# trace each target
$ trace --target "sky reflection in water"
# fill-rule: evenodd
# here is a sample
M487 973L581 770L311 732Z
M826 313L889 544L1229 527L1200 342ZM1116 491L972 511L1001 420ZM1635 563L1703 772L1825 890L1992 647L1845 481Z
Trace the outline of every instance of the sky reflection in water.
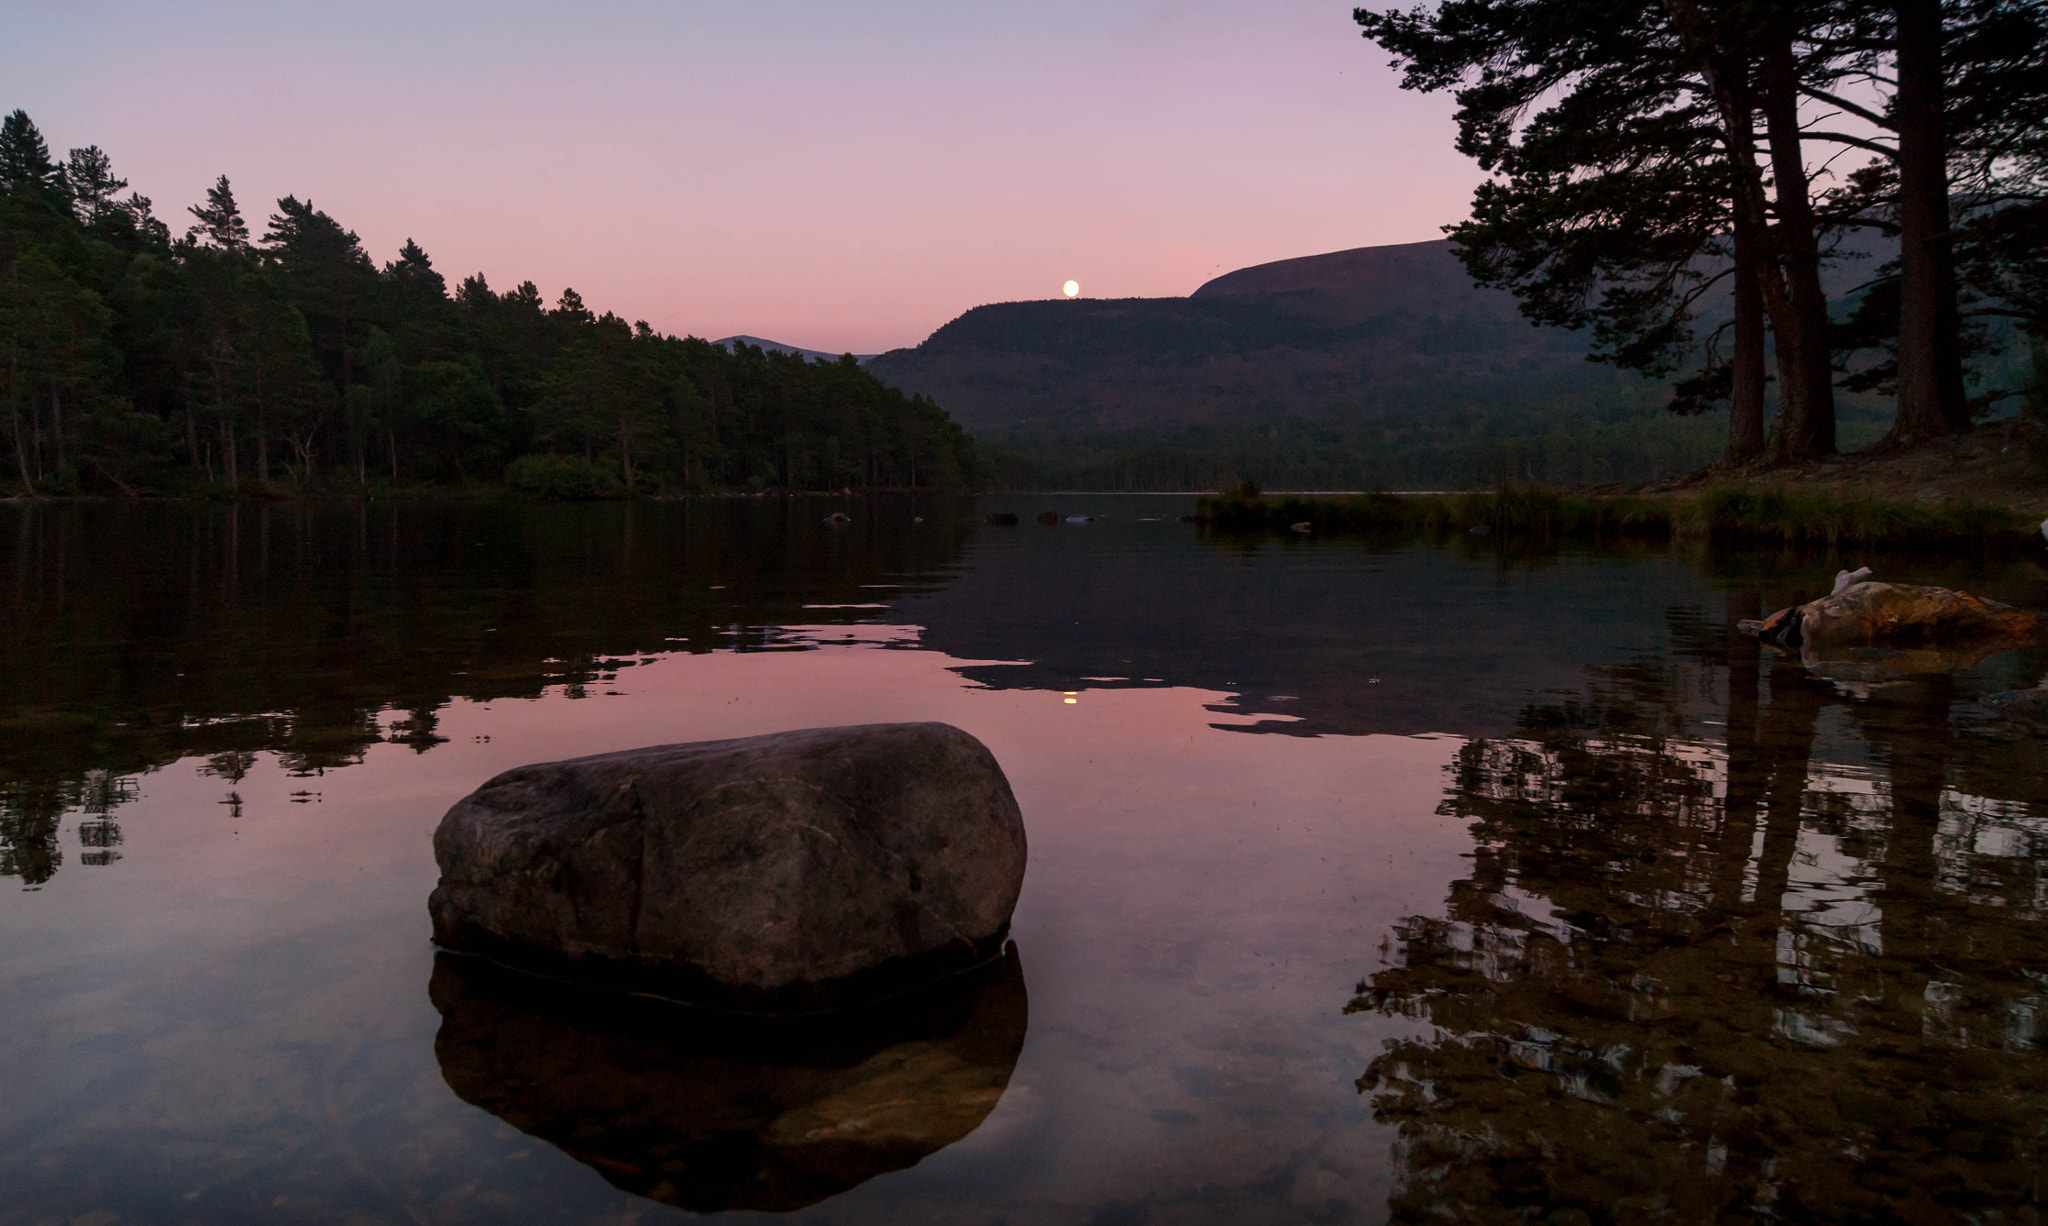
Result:
M1059 499L984 506L854 504L855 523L829 529L819 502L573 508L65 508L5 512L0 842L0 1070L0 1223L110 1211L147 1220L629 1220L690 1208L792 1208L820 1221L1377 1221L1451 1208L1464 1220L1882 1216L1907 1209L2015 1218L2034 1196L2043 1113L2043 742L1985 714L1974 698L2041 679L2040 652L2007 653L1955 677L1874 687L1819 680L1728 631L1734 620L1824 587L1836 559L1738 563L1654 555L1520 557L1384 543L1203 539L1166 499ZM1012 993L933 1003L852 1030L741 1049L692 1022L650 1048L666 1023L583 1001L581 1015L503 996L435 963L425 939L433 825L450 802L505 766L641 744L886 719L947 719L985 740L1013 779L1032 840ZM1888 573L2046 605L2039 566L1896 565ZM811 1143L895 1103L866 1148ZM690 1134L674 1107L689 1086L719 1127ZM1102 514L1087 526L1036 527L1044 506ZM620 1067L656 1066L674 1090L654 1094ZM1021 528L981 526L988 509L1026 511Z

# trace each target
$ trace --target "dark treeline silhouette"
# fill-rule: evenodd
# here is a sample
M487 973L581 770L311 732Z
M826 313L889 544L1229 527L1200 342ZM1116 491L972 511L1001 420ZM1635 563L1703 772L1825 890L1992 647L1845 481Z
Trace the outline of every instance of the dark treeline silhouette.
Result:
M1512 291L1534 321L1591 330L1596 358L1658 376L1678 376L1671 409L1686 414L1729 402L1728 460L1797 463L1835 452L1837 384L1896 395L1890 442L1910 446L1965 429L1989 405L1968 395L1964 359L1990 319L2013 320L2037 337L2048 331L2041 253L2048 202L2048 21L2036 0L1833 0L1803 4L1725 0L1455 0L1411 11L1357 9L1366 36L1392 53L1408 88L1456 94L1460 147L1487 171L1469 218L1449 231L1478 282ZM1897 256L1872 271L1849 320L1832 319L1822 273L1832 245L1859 231L1896 243ZM1766 387L1775 358L1778 410L1766 439Z
M966 434L928 399L887 387L848 358L833 363L667 335L589 307L569 288L550 307L531 281L498 293L478 273L450 289L424 250L411 240L380 270L352 232L308 201L283 197L260 235L254 234L222 175L181 237L114 173L108 155L90 145L56 161L28 116L17 109L0 124L0 420L9 453L1 482L27 494L156 489L221 493L507 481L521 493L565 497L701 489L960 488L976 481L978 459Z

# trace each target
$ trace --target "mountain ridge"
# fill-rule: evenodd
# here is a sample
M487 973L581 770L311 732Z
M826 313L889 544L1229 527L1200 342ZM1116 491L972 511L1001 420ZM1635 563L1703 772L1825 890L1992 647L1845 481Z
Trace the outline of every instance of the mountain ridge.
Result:
M844 354L809 349L747 334L736 334L711 341L711 344L730 350L735 343L744 344L765 350L797 355L813 361L837 362ZM855 355L855 360L863 365L877 355Z
M976 306L944 324L918 345L875 356L866 368L889 384L930 397L978 439L1017 458L1049 488L1198 490L1238 475L1293 488L1461 488L1505 478L1584 484L1672 477L1696 470L1718 454L1724 430L1718 415L1678 419L1666 413L1667 385L1588 360L1586 335L1532 325L1509 293L1476 286L1446 239L1355 248L1252 265L1210 279L1182 298L1036 300Z

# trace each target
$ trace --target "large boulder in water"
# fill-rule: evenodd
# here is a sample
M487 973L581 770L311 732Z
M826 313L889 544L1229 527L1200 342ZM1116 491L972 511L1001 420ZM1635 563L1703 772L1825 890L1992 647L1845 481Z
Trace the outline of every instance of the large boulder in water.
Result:
M660 746L519 768L500 774L451 808L433 837L441 878L429 901L436 944L546 974L752 1012L804 1012L875 998L987 960L998 953L1022 884L1027 848L1021 815L1001 768L978 740L947 724L921 723L815 729L734 740Z
M1952 646L1994 642L2025 643L2037 638L2041 624L2034 614L1967 593L1939 587L1864 581L1847 585L1829 596L1777 612L1753 627L1766 642L1816 653L1867 647Z

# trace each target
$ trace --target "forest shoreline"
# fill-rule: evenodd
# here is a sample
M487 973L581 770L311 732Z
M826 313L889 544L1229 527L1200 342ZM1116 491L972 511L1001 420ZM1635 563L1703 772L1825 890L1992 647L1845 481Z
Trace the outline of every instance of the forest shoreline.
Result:
M1728 484L1699 492L1577 496L1533 487L1506 486L1491 492L1395 495L1383 493L1334 498L1213 496L1199 500L1196 520L1212 528L1232 532L1291 532L1307 535L1418 534L1438 540L1484 537L1518 541L1602 543L1687 541L1760 548L1868 548L1904 551L1965 548L1990 553L2041 552L2048 544L2048 528L2015 507L1975 500L1932 505L1895 500L1866 492L1790 492Z
M452 502L533 504L588 502L678 502L693 499L839 499L880 495L968 498L980 492L933 487L887 487L836 489L701 490L685 492L636 492L578 498L533 496L499 486L424 485L366 492L336 489L299 490L282 493L247 492L231 494L143 491L130 495L104 492L39 494L0 494L0 505L133 505L152 504L283 505L326 502Z

